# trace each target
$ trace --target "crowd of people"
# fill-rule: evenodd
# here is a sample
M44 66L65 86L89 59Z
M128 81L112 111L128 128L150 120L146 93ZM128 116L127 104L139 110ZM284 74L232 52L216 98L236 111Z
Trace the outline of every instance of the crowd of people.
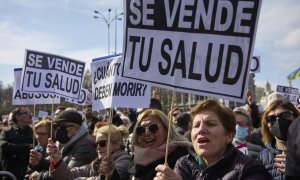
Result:
M232 109L213 99L203 100L187 112L179 107L173 107L168 113L162 112L162 106L157 97L151 99L150 107L146 109L128 109L124 112L109 109L107 114L97 116L92 110L92 104L85 105L81 114L77 109L61 106L56 109L54 117L45 117L34 124L30 108L26 106L18 107L11 112L9 124L1 130L0 139L0 170L10 172L19 180L50 180L97 179L126 180L132 179L139 180L174 180L207 179L300 179L300 146L299 124L300 120L300 107L293 104L282 96L273 94L263 112L259 111L252 94L248 93L245 105Z

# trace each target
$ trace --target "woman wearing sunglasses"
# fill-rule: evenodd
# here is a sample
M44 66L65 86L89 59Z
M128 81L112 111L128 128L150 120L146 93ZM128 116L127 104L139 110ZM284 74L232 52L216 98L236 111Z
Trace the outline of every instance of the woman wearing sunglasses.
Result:
M266 146L262 151L260 155L260 158L268 171L270 172L275 179L285 179L284 175L285 169L285 156L287 136L289 127L294 119L298 116L298 112L294 105L290 102L286 100L277 100L268 105L263 115L262 120L262 139Z
M116 127L115 125L105 125L100 127L97 131L96 137L96 141L98 157L91 163L80 167L70 168L63 162L57 165L51 173L55 179L73 180L77 178L81 179L85 179L89 177L92 179L105 179L105 175L109 175L109 179L119 179L123 180L128 179L129 175L127 171L127 168L130 161L131 157L125 150L124 141L128 135L128 129L123 126ZM108 135L110 131L111 135L110 142L110 156L107 156ZM57 152L55 148L48 148L49 154Z
M159 164L164 164L165 158L166 144L168 129L168 125L169 121L166 115L162 111L154 109L148 109L141 113L138 117L136 126L133 133L132 144L134 157L133 157L128 168L128 172L130 173L130 179L141 180L153 180L156 174L155 167ZM173 168L175 164L177 159L187 154L188 154L188 150L191 146L190 142L185 139L175 132L174 126L171 126L169 130L170 132L170 136L169 151L167 161L168 165Z
M216 100L207 100L194 107L192 111L192 127L191 138L195 151L179 159L176 163L174 170L170 167L163 165L156 166L157 174L154 180L182 180L203 179L207 180L226 179L234 180L247 179L255 179L259 180L264 179L268 180L272 178L261 163L261 162L243 154L232 145L232 140L235 135L236 121L233 112L228 108L221 105Z

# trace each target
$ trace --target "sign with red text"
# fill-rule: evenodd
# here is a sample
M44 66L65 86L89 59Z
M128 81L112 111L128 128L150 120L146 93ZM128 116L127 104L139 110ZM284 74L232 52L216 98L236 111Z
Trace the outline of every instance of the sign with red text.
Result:
M22 91L34 92L47 93L54 93L61 96L75 99L79 99L85 64L84 62L61 56L35 51L30 50L26 50L24 68L22 78L22 83L21 87Z
M174 90L188 93L211 96L242 102L244 101L248 84L250 68L250 61L252 60L253 48L261 4L261 0L238 0L234 1L224 0L211 1L201 0L196 1L186 0L124 0L126 22L124 34L124 63L122 76L124 77L143 81Z

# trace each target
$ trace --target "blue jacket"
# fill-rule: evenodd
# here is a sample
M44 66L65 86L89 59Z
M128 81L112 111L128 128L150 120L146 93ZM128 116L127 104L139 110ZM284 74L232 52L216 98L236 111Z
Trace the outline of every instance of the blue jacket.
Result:
M278 172L276 166L275 168L275 163L274 159L277 154L281 154L282 152L283 151L273 148L273 143L268 143L270 144L266 144L266 148L263 149L260 154L260 159L265 167L272 176L273 176L274 180L285 180L284 173Z

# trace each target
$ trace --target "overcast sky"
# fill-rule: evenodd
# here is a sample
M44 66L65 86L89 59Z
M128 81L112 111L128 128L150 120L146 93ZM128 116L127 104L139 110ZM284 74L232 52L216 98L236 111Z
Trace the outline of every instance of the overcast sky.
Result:
M0 80L6 86L13 83L13 69L22 67L24 61L25 49L30 49L64 56L80 60L87 62L87 67L90 67L90 63L93 58L99 57L107 55L107 24L102 20L93 18L94 14L93 11L97 10L108 17L108 8L112 8L111 17L115 16L115 11L119 12L123 11L123 0L0 0ZM273 91L279 85L288 86L287 75L296 70L300 65L300 0L264 0L261 9L253 56L261 56L261 72L256 74L255 80L257 86L264 86L267 81L271 83ZM117 52L122 52L123 30L123 21L117 21ZM113 22L111 28L110 49L111 53L115 51L115 25ZM292 82L293 87L300 89L300 77Z

